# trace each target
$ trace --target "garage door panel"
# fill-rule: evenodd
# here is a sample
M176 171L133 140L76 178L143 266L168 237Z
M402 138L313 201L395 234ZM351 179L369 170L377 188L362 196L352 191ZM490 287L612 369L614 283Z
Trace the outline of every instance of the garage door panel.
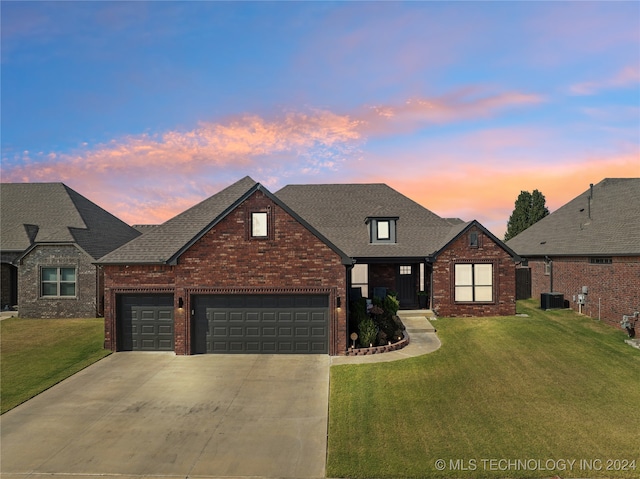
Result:
M262 329L262 333L264 337L276 337L277 335L277 329L274 327L265 327Z
M246 336L249 337L260 337L260 328L258 327L247 327L246 330Z
M311 329L310 336L313 338L322 338L326 337L327 333L327 332L326 328L322 327L312 327Z
M193 297L194 313L194 353L328 353L328 340L329 300L327 295L202 295Z
M282 338L292 338L293 336L293 328L289 327L282 327L278 328L278 336Z
M214 322L218 321L223 322L227 322L228 318L227 312L213 312L213 313L209 315L213 317L212 318Z
M232 337L237 337L241 338L244 337L244 328L241 326L238 326L234 327L230 327L229 330L229 336Z

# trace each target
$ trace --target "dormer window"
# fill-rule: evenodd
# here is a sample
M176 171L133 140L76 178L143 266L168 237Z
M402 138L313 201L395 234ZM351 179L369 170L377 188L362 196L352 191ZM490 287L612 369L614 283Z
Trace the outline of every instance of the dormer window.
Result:
M370 239L370 243L381 243L383 244L396 243L396 226L397 218L368 218L367 222L369 226Z
M376 230L377 232L377 240L390 240L390 220L378 220L376 224L377 226Z

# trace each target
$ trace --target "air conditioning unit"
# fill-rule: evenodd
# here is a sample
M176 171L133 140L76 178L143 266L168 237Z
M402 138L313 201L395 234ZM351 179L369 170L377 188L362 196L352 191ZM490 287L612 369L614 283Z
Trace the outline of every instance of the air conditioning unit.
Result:
M563 293L553 293L541 293L541 309L545 310L550 309L564 309L564 297Z

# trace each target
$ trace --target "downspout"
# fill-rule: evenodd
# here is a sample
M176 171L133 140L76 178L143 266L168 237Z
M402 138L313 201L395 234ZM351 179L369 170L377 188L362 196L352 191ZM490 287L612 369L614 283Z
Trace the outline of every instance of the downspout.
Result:
M352 271L355 264L355 260L352 260L352 263L345 265L346 273L346 278L345 297L344 304L341 306L345 308L345 316L346 326L345 330L346 338L346 348L348 351L349 343L350 313L351 295L352 275Z
M425 260L425 275L427 272L427 266L429 266L429 297L428 295L429 300L427 305L427 309L429 309L433 311L434 307L434 291L433 284L434 286L433 279L433 259L428 256Z

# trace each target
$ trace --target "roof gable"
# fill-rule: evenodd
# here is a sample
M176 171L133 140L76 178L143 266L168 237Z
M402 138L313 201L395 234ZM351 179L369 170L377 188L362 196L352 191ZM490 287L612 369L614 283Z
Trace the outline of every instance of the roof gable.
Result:
M44 243L75 243L94 258L98 258L136 237L139 233L129 226L94 203L62 183L6 183L0 185L1 197L0 203L2 232L1 239L1 250L6 251L26 251L35 244Z
M640 255L640 182L640 178L606 178L507 242L508 246L513 249L521 256L568 255L572 256L599 255Z
M133 263L150 263L155 264L173 262L178 254L212 227L244 195L257 184L254 180L247 176L174 217L162 224L158 225L129 243L101 258L99 262L120 264Z
M510 248L501 240L494 235L476 220L465 223L459 223L454 225L450 230L449 235L444 244L433 256L436 257L445 250L458 239L474 227L479 230L501 248L508 254L517 261L520 259L516 252Z
M110 254L100 259L99 263L112 264L139 263L162 263L175 264L181 255L255 192L260 191L277 204L336 252L345 263L349 261L348 257L326 238L279 199L273 195L261 185L248 176L244 178L182 213L162 224L149 229L145 234L127 244Z

